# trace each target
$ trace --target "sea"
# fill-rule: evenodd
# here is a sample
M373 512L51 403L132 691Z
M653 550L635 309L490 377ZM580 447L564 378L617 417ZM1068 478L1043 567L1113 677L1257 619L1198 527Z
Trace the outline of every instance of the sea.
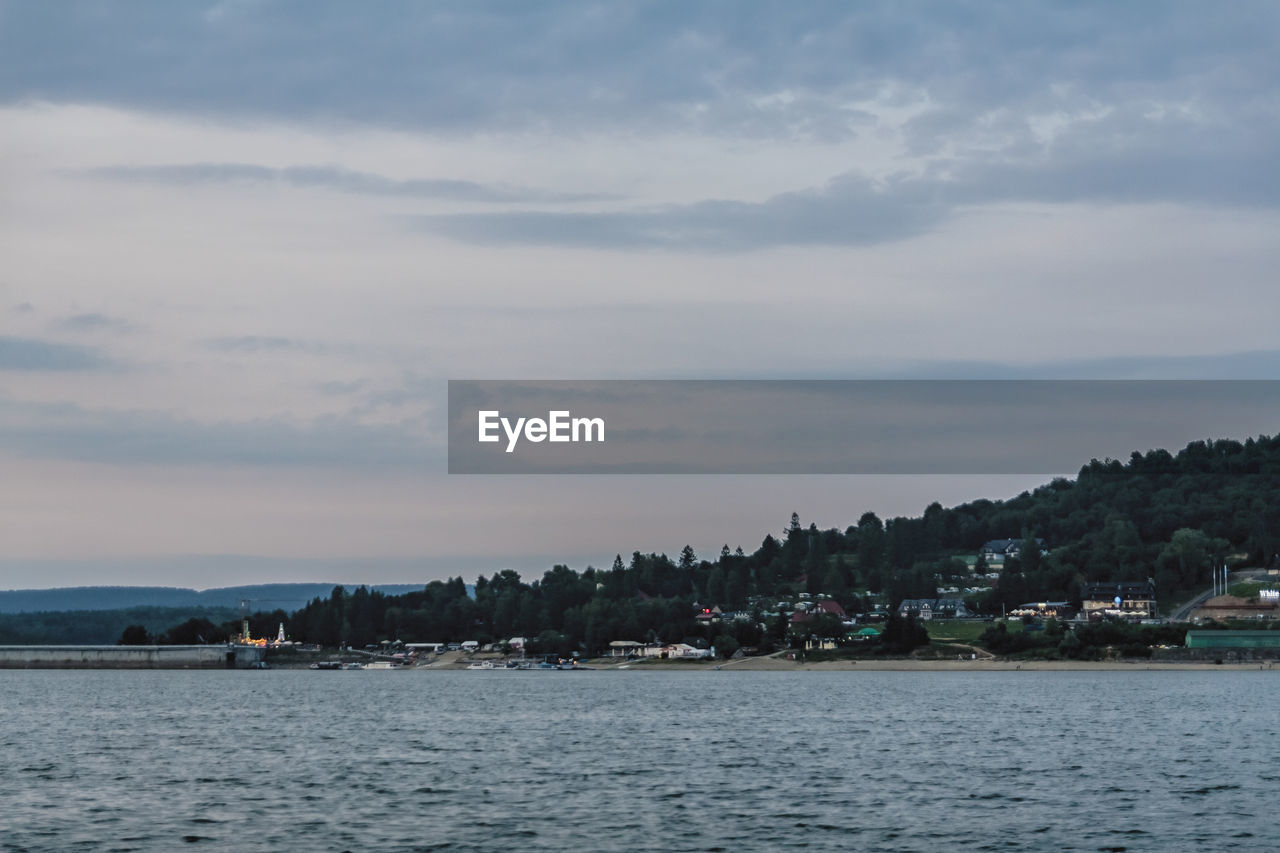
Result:
M0 671L0 850L7 851L879 851L1273 851L1280 847L1280 671L755 672L701 669L694 671Z

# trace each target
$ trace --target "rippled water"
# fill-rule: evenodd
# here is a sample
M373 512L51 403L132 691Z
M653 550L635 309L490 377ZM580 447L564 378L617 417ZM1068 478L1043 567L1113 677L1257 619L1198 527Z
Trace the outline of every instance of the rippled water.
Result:
M221 850L906 850L1275 850L1274 800L1280 789L1280 672L1008 672L994 673L796 672L108 672L0 671L1 850Z

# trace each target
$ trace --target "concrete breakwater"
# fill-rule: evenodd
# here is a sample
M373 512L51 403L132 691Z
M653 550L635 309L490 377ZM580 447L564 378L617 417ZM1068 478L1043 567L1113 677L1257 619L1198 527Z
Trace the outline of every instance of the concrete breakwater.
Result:
M182 646L142 645L138 646L47 645L43 646L0 646L0 669L138 669L245 668L262 659L263 649L251 646L194 645Z

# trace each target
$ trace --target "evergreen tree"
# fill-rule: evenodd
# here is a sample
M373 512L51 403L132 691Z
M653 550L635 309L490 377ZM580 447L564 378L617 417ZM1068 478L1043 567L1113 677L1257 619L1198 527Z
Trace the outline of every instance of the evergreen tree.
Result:
M871 511L863 514L858 523L858 568L869 586L875 581L874 589L879 589L880 572L883 567L885 544L884 526L880 519Z
M715 565L708 575L706 595L708 604L720 604L727 603L725 570L719 565Z

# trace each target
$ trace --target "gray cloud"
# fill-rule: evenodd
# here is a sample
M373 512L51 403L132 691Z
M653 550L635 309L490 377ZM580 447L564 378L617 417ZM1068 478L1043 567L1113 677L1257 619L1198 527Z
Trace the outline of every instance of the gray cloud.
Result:
M1273 95L1280 76L1280 6L1260 0L1216 6L1190 2L1147 4L972 3L644 3L625 6L591 2L437 5L394 3L358 8L339 2L288 1L269 4L66 3L10 2L0 28L0 103L33 98L97 102L218 116L263 116L317 122L350 121L439 132L690 133L704 136L839 140L886 129L879 111L904 105L921 112L905 124L907 152L925 162L925 173L871 185L856 164L826 187L780 195L757 205L730 200L595 214L518 210L421 220L421 227L470 242L726 251L777 245L866 245L920 234L961 206L1005 202L1158 202L1276 207L1280 202L1280 110ZM589 200L589 196L447 179L402 180L330 166L269 167L239 163L190 163L167 166L111 166L95 173L116 180L192 183L251 181L411 198L539 204Z
M104 369L110 366L110 361L95 348L26 338L0 336L0 370L29 371L76 371Z
M914 236L928 230L946 215L950 207L937 201L923 184L878 188L863 177L841 176L822 189L781 194L759 204L720 200L612 213L572 213L530 211L414 217L412 221L420 228L468 242L550 244L616 249L654 248L684 250L739 251L783 245L868 245Z
M1118 119L1086 123L1051 143L1014 145L1008 150L933 160L923 175L902 175L877 183L856 174L840 175L820 188L780 194L758 204L720 200L616 212L565 212L548 210L434 215L414 218L417 227L466 242L485 244L544 244L613 249L650 248L701 251L738 251L785 246L822 245L863 246L913 237L932 229L964 207L1015 202L1128 204L1157 203L1280 209L1280 173L1274 140L1280 137L1280 114L1273 125L1224 139L1190 119L1171 119L1152 124Z
M73 404L36 404L0 400L0 444L13 453L34 458L70 459L117 464L231 464L261 466L317 466L386 468L408 465L443 468L441 453L433 450L420 431L408 426L372 426L341 417L322 418L301 426L267 418L246 422L206 423L179 419L161 412L92 410Z
M912 360L890 359L875 361L862 357L851 363L835 361L823 369L798 371L790 368L758 368L746 370L717 372L717 379L741 379L750 380L781 379L980 380L1280 380L1280 350L1259 350L1224 354L1164 356L1147 355L1018 363L956 359L942 360ZM665 379L705 379L705 370L695 367L661 376Z
M245 336L224 337L215 339L209 344L212 349L223 352L262 352L295 350L300 351L314 351L317 347L311 344L284 337L249 335Z
M882 376L895 378L922 377L945 379L1062 379L1079 380L1102 379L1199 380L1280 380L1280 349L1211 355L1161 356L1141 356L1072 360L1022 365L969 361L923 362L884 372Z
M956 205L1008 201L1137 203L1162 202L1249 207L1280 207L1280 168L1276 164L1276 139L1280 131L1280 111L1273 111L1225 134L1220 126L1187 116L1168 116L1157 119L1139 119L1129 115L1115 115L1097 120L1080 122L1045 144L1020 143L993 154L935 161L931 175L925 177Z
M938 146L956 130L988 123L994 110L1053 112L1056 108L1192 97L1231 108L1268 91L1274 79L1280 8L1263 0L1212 5L1188 1L1148 4L809 2L648 2L625 5L595 2L425 4L389 3L374 6L300 0L257 4L96 2L45 3L6 2L0 32L0 98L104 102L151 109L363 122L438 130L657 127L736 135L847 137L866 128L866 115L855 104L893 91L929 94L933 115L919 127L922 151Z
M82 332L109 331L116 331L120 332L133 330L134 326L128 321L96 312L79 314L66 317L57 322L57 326L63 330Z
M324 189L347 193L478 202L534 202L543 203L572 202L603 199L601 195L565 193L538 189L482 184L470 181L445 179L392 179L380 175L333 166L307 165L276 168L244 163L188 163L184 164L135 166L119 165L85 170L88 175L117 181L182 185L240 183L277 183L302 188Z
M334 380L327 381L320 383L316 386L321 393L331 396L343 396L357 393L365 388L367 384L365 380L360 379L347 382Z

